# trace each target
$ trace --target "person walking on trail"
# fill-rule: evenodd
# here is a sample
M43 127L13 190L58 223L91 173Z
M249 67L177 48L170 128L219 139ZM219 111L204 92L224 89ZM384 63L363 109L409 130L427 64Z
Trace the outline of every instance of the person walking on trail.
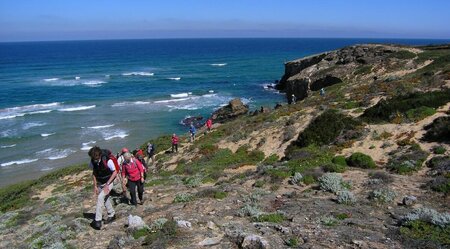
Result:
M326 89L322 88L320 90L320 94L323 98L325 95L325 90Z
M94 193L97 198L96 210L95 215L95 219L91 225L95 230L100 230L102 225L102 218L103 206L105 206L108 214L108 218L106 219L105 224L115 221L115 211L112 205L110 196L110 192L113 187L113 183L118 171L116 168L118 167L117 161L113 155L106 150L102 150L99 146L94 146L89 150L88 154L91 160L89 165L93 170L93 179Z
M144 202L143 196L144 188L144 175L145 169L142 165L140 161L135 158L133 158L131 153L127 152L124 156L125 161L124 161L122 173L123 181L123 190L127 186L130 193L131 199L131 204L137 206L136 189L137 187L138 196L140 201L139 203L141 206Z
M155 152L156 148L154 144L150 143L149 144L148 142L146 151L147 153L147 165L149 165L150 159L152 160L152 164L154 167L155 163Z
M178 152L178 148L179 138L177 137L175 133L172 136L172 153L177 152Z
M148 166L145 160L145 157L143 151L140 149L139 149L134 156L135 158L136 159L141 163L144 168L144 180L146 179L148 170Z
M196 133L196 129L194 125L192 124L191 123L189 131L190 135L190 139L191 143L194 142Z
M296 104L296 97L293 93L291 97L291 102L292 104Z
M207 132L210 132L212 127L212 119L210 118L208 118L206 122Z

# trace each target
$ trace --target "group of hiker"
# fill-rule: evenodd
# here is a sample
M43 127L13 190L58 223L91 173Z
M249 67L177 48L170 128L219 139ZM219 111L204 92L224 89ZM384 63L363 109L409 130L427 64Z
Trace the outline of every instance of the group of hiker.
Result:
M89 166L93 171L93 179L94 193L97 199L95 218L91 225L95 230L100 230L102 225L103 209L105 205L108 217L105 221L105 225L116 220L115 211L111 202L111 191L116 183L122 187L122 194L126 197L126 189L130 194L130 203L135 206L138 204L142 205L144 202L143 192L144 194L144 185L150 162L155 167L155 155L156 149L155 144L148 143L145 152L147 156L147 161L142 149L136 149L132 152L125 148L115 155L109 150L95 146L90 149L88 153L90 160ZM178 136L174 133L171 139L172 148L171 153L178 152L178 146L179 140ZM192 123L189 129L191 143L195 140L196 129ZM212 120L208 119L205 124L208 133L212 127Z

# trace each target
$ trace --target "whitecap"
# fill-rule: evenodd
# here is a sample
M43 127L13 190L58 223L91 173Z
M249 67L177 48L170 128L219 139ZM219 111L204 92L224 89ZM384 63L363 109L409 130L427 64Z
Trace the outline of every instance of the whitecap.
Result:
M26 113L31 115L34 114L40 114L49 113L53 111L51 110L44 110L40 111L37 111Z
M82 148L81 146L80 150L85 151L87 151L91 149L93 147L89 145L94 144L97 142L95 141L90 141L88 142L82 143Z
M102 84L106 83L105 81L97 80L91 80L89 81L83 82L82 85L84 85L92 87L97 87L101 85Z
M169 80L173 80L177 81L181 80L181 77L172 77L170 78L166 78Z
M189 96L189 93L180 93L178 94L171 94L169 95L173 98L184 98Z
M80 80L80 78L81 77L77 76L76 75L75 80Z
M154 73L146 72L126 72L128 73L124 73L121 75L126 76L154 76Z
M45 159L51 160L55 160L65 158L76 151L72 149L60 149L51 148L36 152L36 155Z
M17 117L21 117L30 114L34 114L48 112L52 111L50 110L42 110L45 109L56 107L60 105L60 103L58 102L52 102L54 103L38 104L12 107L3 109L0 109L0 120L7 119L11 119Z
M53 167L45 167L40 170L42 171L48 171L53 169Z
M102 133L104 140L110 140L116 138L124 138L130 135L126 132L127 131L121 130L115 129L117 130L107 130L102 132Z
M13 161L9 162L0 164L1 167L10 166L16 164L18 165L30 163L37 161L39 160L37 159L21 159L23 160Z
M92 105L88 106L82 106L70 107L66 108L58 109L58 111L65 112L80 111L85 110L92 109L96 107L96 105Z
M48 78L43 80L46 82L48 82L57 81L61 78Z
M22 125L22 128L25 130L35 127L45 126L47 124L44 122L28 122L30 123L26 123Z
M211 93L214 93L214 90L210 90L207 92Z
M115 125L113 124L109 124L107 125L94 126L88 127L86 128L95 129L100 129L112 127Z
M209 65L219 67L225 66L228 64L226 63L214 63Z
M0 132L0 137L12 137L16 135L17 135L17 130L13 129L7 129L9 130L4 130Z
M192 98L180 98L178 99L161 100L155 101L153 102L157 104L162 103L168 103L175 102L179 102L191 99Z
M43 137L47 137L55 134L57 133L42 133L41 136Z
M121 102L110 105L113 107L120 107L134 105L144 105L151 104L151 102L145 101L137 101L133 102Z
M6 145L0 146L0 148L11 148L16 146L16 144L12 144L10 145Z

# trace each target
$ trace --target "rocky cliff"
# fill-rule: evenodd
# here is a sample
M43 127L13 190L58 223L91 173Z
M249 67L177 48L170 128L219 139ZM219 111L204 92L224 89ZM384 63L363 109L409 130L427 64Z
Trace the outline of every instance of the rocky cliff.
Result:
M300 59L285 63L285 73L276 88L282 91L286 92L286 97L290 103L294 94L297 100L302 100L312 94L311 93L335 84L357 82L364 83L368 81L382 81L389 80L393 73L399 73L403 70L416 70L427 65L429 61L416 60L418 55L424 52L423 49L400 46L373 44L368 45L357 45Z

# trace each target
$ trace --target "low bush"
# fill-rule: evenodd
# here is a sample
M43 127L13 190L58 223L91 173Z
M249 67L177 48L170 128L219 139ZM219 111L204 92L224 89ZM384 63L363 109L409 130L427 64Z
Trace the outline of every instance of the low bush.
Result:
M285 219L285 218L282 214L278 213L271 213L267 214L262 214L254 218L253 220L257 222L265 222L280 223L284 221Z
M187 193L180 193L176 195L173 201L175 203L183 203L188 202L193 200L194 198L191 194Z
M429 116L434 115L436 112L437 111L433 108L425 106L422 106L420 107L406 111L406 117L411 121L416 122L424 119Z
M445 176L439 175L433 179L430 183L430 188L435 191L438 192L444 193L445 194L449 194L450 192L450 175Z
M340 204L352 205L356 203L357 201L357 200L353 193L347 190L343 190L339 192L338 191L337 198L337 202Z
M333 157L332 162L333 163L338 165L347 166L346 158L344 156L340 155Z
M362 116L363 120L372 123L389 122L399 115L406 115L407 112L414 109L421 108L423 111L425 107L432 108L437 108L450 102L450 90L442 90L444 91L439 91L420 93L421 92L413 93L406 95L402 96L398 96L388 100L380 100L376 105L365 110ZM428 111L424 112L428 114Z
M446 150L446 148L442 146L437 146L433 148L433 153L438 154L445 154Z
M149 248L167 248L167 246L170 242L172 240L176 237L177 233L177 225L176 221L172 218L166 218L167 221L162 225L161 229L157 230L154 232L148 234L145 238L142 245Z
M417 171L422 168L422 165L428 156L428 154L419 147L421 146L414 146L404 147L390 153L391 157L388 162L387 168L396 173L401 174L409 174Z
M318 179L319 185L322 190L331 192L335 194L344 189L344 182L341 176L335 173L327 173Z
M262 164L265 165L272 165L276 163L279 159L278 155L274 154L273 154L269 156L263 160Z
M372 191L369 195L369 199L370 199L379 204L385 204L393 202L393 201L397 195L394 191L388 188L380 188L382 189L377 189Z
M389 58L395 58L403 60L416 58L417 55L414 53L407 50L399 50L389 55Z
M445 116L443 117L439 117L435 119L432 123L424 127L427 132L423 135L423 140L430 142L440 142L449 144L450 142L450 116Z
M305 185L310 185L316 183L316 179L311 175L305 175L302 180Z
M314 119L308 126L299 136L294 145L301 147L305 147L311 145L318 145L318 146L331 144L336 140L338 136L344 133L349 130L353 131L358 129L356 128L362 124L360 122L339 112L335 110L327 110L319 116Z
M327 172L331 172L342 173L346 171L347 167L344 165L337 164L333 163L329 164L327 164L323 166L324 171Z
M357 167L367 169L371 169L376 168L376 165L372 158L368 155L358 152L356 152L346 159L346 161L349 166Z

